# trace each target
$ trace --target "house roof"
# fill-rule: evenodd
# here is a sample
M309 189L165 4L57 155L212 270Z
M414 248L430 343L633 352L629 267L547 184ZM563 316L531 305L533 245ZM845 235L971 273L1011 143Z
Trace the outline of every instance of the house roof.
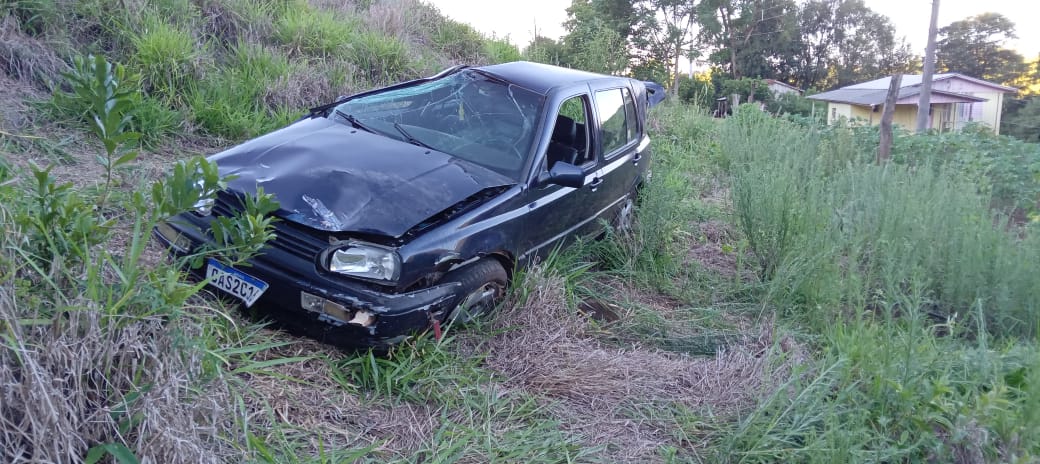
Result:
M859 105L876 105L884 103L891 77L886 77L845 87L834 90L813 95L807 98L818 100ZM1017 92L1017 89L997 84L957 73L946 73L933 75L933 82L951 79L960 79L995 89L1002 92ZM898 99L902 99L920 94L920 88L922 81L922 75L903 75ZM987 101L987 99L965 94L933 89L931 94L948 96L951 101L960 102L980 102Z
M843 103L866 106L884 104L887 94L887 88L883 90L869 89L852 89L848 87L813 95L806 98L839 103ZM987 99L964 94L938 90L932 90L932 95L943 95L949 97L950 101L967 103L988 101ZM897 100L913 97L920 94L920 87L902 87L899 92Z
M767 84L772 85L774 84L782 86L798 92L802 92L802 90L792 85L788 84L784 82L773 79L766 79Z
M933 75L933 82L957 78L1005 92L1018 92L1016 88L1001 85L991 82L958 73L941 73ZM845 87L841 89L874 89L887 90L890 83L891 76ZM921 85L923 79L923 75L911 75L905 74L902 76L901 87L909 87Z

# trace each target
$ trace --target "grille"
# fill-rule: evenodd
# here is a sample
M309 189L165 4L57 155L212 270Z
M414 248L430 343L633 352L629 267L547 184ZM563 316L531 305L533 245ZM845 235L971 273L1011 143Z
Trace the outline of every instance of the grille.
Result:
M267 243L269 247L276 248L307 260L313 260L322 250L328 246L328 242L314 235L304 227L278 218L273 224L275 238ZM212 209L212 215L230 217L242 210L243 201L238 195L223 191L218 193Z

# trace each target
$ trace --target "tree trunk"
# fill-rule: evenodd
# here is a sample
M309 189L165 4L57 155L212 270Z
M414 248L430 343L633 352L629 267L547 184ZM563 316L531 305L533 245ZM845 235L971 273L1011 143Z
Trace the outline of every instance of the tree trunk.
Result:
M938 13L939 9L939 0L932 0L932 11L927 45L924 60L921 86L921 90L918 103L918 111L916 121L916 133L924 133L928 128L929 115L930 111L930 97L933 77L935 66L935 55Z
M892 76L883 109L880 124L880 142L877 157L877 164L880 165L889 160L891 155L892 135L892 120L894 116L895 108L901 84L902 74L897 74Z

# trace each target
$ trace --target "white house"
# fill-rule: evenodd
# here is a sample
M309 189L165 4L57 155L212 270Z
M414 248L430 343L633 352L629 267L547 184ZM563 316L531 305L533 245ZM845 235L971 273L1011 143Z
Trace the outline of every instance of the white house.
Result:
M930 112L929 127L943 131L959 130L971 121L990 126L995 133L999 133L1001 111L1005 94L1018 92L1015 88L1005 86L957 73L934 74L930 102ZM830 125L842 118L850 120L861 120L873 125L878 125L891 78L886 77L809 96L808 98L827 102L827 120ZM909 128L916 127L917 108L922 79L922 75L903 75L897 101L893 123Z

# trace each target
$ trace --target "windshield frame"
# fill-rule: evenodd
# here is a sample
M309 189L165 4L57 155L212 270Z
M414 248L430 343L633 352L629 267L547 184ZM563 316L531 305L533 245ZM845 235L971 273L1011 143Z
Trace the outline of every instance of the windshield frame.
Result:
M547 96L479 68L456 67L429 78L415 80L354 95L335 103L327 117L353 126L359 121L374 133L396 140L436 150L458 159L476 164L520 182L526 178L540 142L540 134ZM458 121L466 121L466 117L479 122L479 128L470 127L465 130L446 130L428 126L434 119L426 120L422 114L434 107L455 105L459 106ZM507 166L490 162L491 154L499 157L503 154L516 155L516 161ZM478 106L494 103L496 98L510 101L512 105L494 106L495 112L479 111ZM512 136L480 134L480 130L490 128L513 131ZM398 109L390 108L378 109L379 105L391 106L398 102L406 102L410 98L414 100ZM512 143L501 143L503 150L489 144L489 139ZM417 113L410 116L422 125L406 123L409 113ZM434 132L444 134L443 140L430 139ZM431 89L409 93L425 85ZM442 141L453 141L458 146L449 146ZM483 122L485 118L493 120L494 124ZM463 92L468 92L470 97L464 97ZM415 102L424 99L425 103L419 104Z

